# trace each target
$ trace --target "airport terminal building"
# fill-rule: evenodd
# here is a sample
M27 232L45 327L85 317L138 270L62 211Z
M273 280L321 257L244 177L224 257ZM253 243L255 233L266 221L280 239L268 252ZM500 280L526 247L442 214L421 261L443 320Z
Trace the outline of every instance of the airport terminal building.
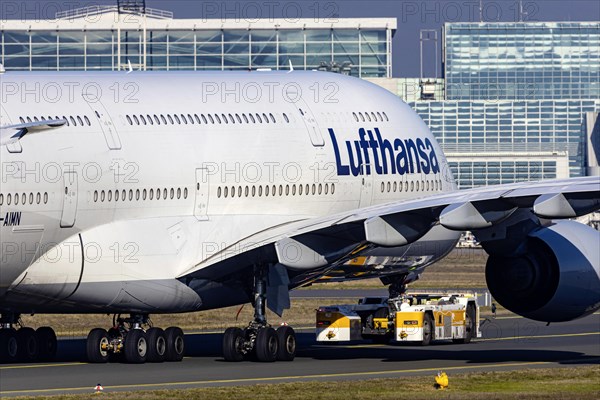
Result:
M128 10L118 6L91 6L59 13L53 21L5 20L0 23L2 50L0 60L7 70L61 70L112 70L127 69L130 63L133 69L148 70L245 70L261 68L288 69L290 61L295 69L317 69L324 63L335 63L347 73L359 77L391 77L391 41L396 29L396 18L369 18L328 20L323 18L255 20L187 19L175 19L171 12L147 8L141 13Z
M146 8L140 13L114 6L92 6L60 13L53 21L0 21L1 45L0 63L8 70L34 71L39 70L115 70L131 68L145 70L209 70L290 69L289 62L297 69L327 69L367 79L395 93L409 103L429 126L447 155L460 188L528 180L561 178L599 174L600 138L600 22L446 23L443 28L442 44L443 78L392 78L392 42L397 26L396 18L321 19L265 20L176 19L171 12Z
M449 159L453 171L461 188L528 180L562 178L599 174L600 140L600 22L554 22L496 23L448 23L443 28L443 49L444 71L443 95L431 100L418 96L408 102L424 120L436 136Z

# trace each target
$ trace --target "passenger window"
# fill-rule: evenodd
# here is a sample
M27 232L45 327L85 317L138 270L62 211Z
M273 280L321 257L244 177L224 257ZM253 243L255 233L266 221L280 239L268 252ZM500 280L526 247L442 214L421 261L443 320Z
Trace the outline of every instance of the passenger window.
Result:
M229 122L225 114L221 114L222 119L225 124L228 124Z
M176 123L177 124L181 124L181 122L177 114L174 114L173 116Z
M90 126L91 126L91 123L88 117L86 116L84 116L84 119L87 125ZM58 119L57 117L56 119Z
M185 116L182 114L181 115L181 122L182 120L184 124L187 124L187 120Z
M249 123L248 119L245 113L244 114L243 112L242 117L245 123Z
M189 118L187 118L190 124L194 124L194 120L191 115L192 114L188 114L187 117Z
M197 124L201 124L201 122L197 114L194 114L194 117Z
M252 123L256 123L254 116L250 113L249 112L249 117Z
M371 119L368 112L365 112L365 115L368 122L371 122Z
M142 121L143 125L146 125L146 121L143 115L140 115L140 120Z
M383 120L382 116L380 112L377 112L377 114L379 121L383 121Z
M263 117L263 121L264 119L265 123L269 123L269 119L267 117L265 113L263 113L262 115Z
M72 117L74 116L70 116L70 120L73 126L76 126L76 123L74 118ZM37 117L34 117L34 120L37 121Z
M219 114L215 114L214 116L216 121L220 124L221 124L221 120L218 115Z
M206 116L203 114L201 114L201 117L204 124L207 124L208 122Z
M384 112L382 112L383 115L386 121L389 121L387 114Z
M235 120L232 114L228 114L229 120L233 125L235 122Z
M129 125L133 125L132 119L131 119L129 115L128 116L127 114L126 119L129 124Z
M163 124L167 125L167 121L164 115L161 114L160 117L162 121Z
M289 123L289 119L287 115L284 113L283 112L283 117L286 123Z
M260 123L262 123L262 121L260 116L257 112L256 115L256 120Z
M154 120L157 125L160 125L160 120L156 114L154 116Z
M237 122L241 124L242 122L242 121L239 114L236 113L235 116L237 120Z

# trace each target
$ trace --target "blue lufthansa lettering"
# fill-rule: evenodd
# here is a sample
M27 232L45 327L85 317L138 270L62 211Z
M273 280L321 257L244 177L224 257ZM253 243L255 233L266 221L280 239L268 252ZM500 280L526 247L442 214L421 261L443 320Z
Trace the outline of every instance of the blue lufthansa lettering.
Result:
M383 138L378 128L373 131L360 128L358 132L359 140L345 141L345 147L347 151L347 157L343 157L333 128L328 129L332 141L338 175L343 176L351 175L356 176L362 174L364 165L364 174L370 175L373 167L374 172L379 175L396 174L403 175L407 173L414 173L435 174L439 172L439 164L433 144L429 138L405 139L395 138L392 142Z

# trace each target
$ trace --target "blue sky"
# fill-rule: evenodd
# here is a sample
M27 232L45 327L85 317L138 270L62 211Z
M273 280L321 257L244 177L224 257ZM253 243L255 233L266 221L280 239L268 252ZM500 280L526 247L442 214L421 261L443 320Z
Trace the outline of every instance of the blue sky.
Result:
M392 17L397 18L398 28L393 40L393 76L418 77L420 72L419 51L419 34L422 29L433 29L439 32L444 22L476 22L480 20L480 0L339 0L335 1L323 0L227 0L223 1L201 0L146 0L147 6L172 11L176 18L244 18L253 19L257 17L256 10L260 10L260 16L268 18L297 17L311 18ZM600 2L596 0L499 0L482 0L482 11L481 16L483 21L572 21L600 21ZM2 0L0 7L0 18L19 18L19 15L7 15L8 7L15 6L22 12L26 10L28 17L37 11L41 18L48 18L47 13L94 4L116 4L115 0L76 1ZM434 76L436 54L432 42L428 42L424 47L425 57L424 75ZM438 74L441 75L441 33L437 54Z

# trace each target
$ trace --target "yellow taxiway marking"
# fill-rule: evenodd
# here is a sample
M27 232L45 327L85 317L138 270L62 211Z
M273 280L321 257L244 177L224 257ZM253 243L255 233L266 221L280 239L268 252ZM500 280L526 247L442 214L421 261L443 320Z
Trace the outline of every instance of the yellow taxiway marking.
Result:
M24 365L8 366L0 367L0 370L15 369L25 369L36 368L57 367L73 366L82 365L88 364L90 363L81 362L77 362L75 363L71 363L49 364L42 364Z
M333 378L338 378L358 376L394 375L408 373L439 371L440 367L435 368L429 368L398 370L389 370L341 373L325 374L301 375L295 375L275 377L249 378L194 381L179 382L149 383L130 384L107 386L104 390L117 389L122 389L160 387L169 387L191 385L222 384L260 382L269 382L291 380ZM505 363L477 365L444 367L442 369L446 371L468 369L479 369L501 367L517 367L552 364L552 361L539 362ZM68 388L59 388L5 391L0 391L0 395L4 395L22 393L37 393L50 392L73 391L91 391L90 387L72 387Z

